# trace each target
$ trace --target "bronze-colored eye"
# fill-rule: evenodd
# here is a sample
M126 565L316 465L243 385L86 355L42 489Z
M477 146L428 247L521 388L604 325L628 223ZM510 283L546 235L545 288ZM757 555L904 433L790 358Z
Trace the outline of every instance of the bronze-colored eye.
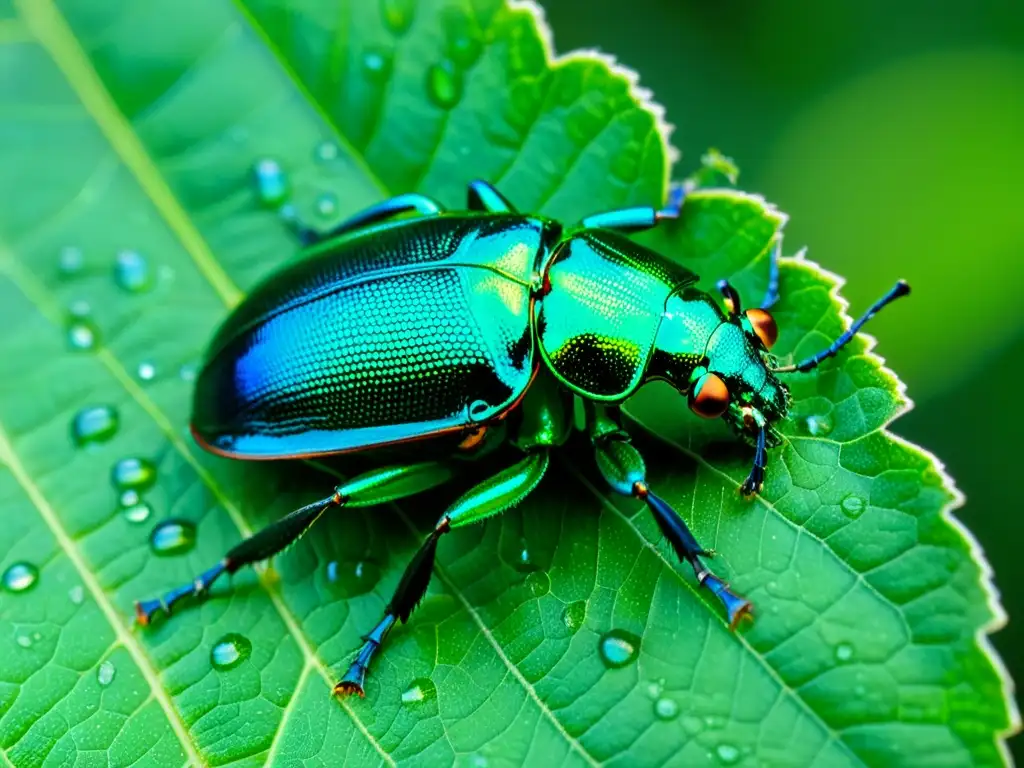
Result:
M697 415L708 419L720 417L728 407L730 396L726 384L720 377L713 373L705 373L691 388L689 394L689 407Z
M771 349L777 340L778 336L778 328L775 320L769 312L762 309L755 308L746 310L745 314L754 332L764 345L766 349Z

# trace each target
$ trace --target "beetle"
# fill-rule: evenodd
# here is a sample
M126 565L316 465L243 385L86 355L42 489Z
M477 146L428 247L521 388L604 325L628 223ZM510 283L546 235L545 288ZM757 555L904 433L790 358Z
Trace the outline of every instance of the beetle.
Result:
M664 208L641 206L594 214L569 229L546 217L520 214L493 185L476 180L468 185L468 211L446 212L434 199L414 193L400 195L364 210L321 237L302 229L307 256L270 277L236 307L212 339L195 387L191 431L202 449L239 460L302 459L413 444L421 448L418 462L382 464L337 485L329 496L296 510L242 541L191 583L135 605L137 621L144 626L185 598L205 594L221 575L272 557L299 538L329 509L375 505L420 493L450 481L458 461L490 454L496 445L508 444L521 451L522 459L470 489L447 508L408 564L379 622L369 633L334 693L362 695L370 662L398 620L406 623L428 587L439 538L449 531L498 514L518 503L538 485L549 465L550 454L570 438L574 397L584 404L586 427L600 473L615 492L643 500L681 561L692 565L697 582L720 601L733 628L752 608L703 562L708 556L678 513L648 485L643 459L618 421L619 405L649 380L665 380L681 393L697 416L724 419L736 434L754 447L753 466L741 489L746 495L760 491L769 448L782 441L775 425L786 416L791 398L777 374L809 371L843 347L878 310L910 290L902 280L825 350L795 365L778 367L769 351L779 332L769 309L778 297L778 267L773 249L768 292L761 306L743 311L736 291L725 281L718 283L725 309L696 286L698 275L627 237L680 216L684 187L675 185ZM430 443L432 459L423 461L422 443Z

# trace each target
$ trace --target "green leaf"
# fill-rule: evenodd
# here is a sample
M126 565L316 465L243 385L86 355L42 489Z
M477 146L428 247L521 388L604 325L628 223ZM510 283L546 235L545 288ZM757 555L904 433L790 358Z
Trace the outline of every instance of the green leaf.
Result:
M867 764L998 763L1017 713L984 636L1001 618L982 557L948 511L959 499L934 459L885 431L908 401L862 337L813 376L793 377L794 411L762 496L746 503L735 493L750 460L745 449L691 420L679 395L653 386L630 406L660 437L638 435L656 490L683 513L702 542L720 552L714 566L757 604L757 623L734 634L672 554L642 506L604 491L584 448L568 448L534 496L502 518L444 537L430 593L409 623L394 631L370 676L367 699L339 701L329 691L396 586L406 561L451 495L445 491L394 506L333 514L268 569L243 572L205 601L146 631L132 627L132 602L188 580L247 534L325 491L332 479L305 465L253 465L213 458L194 447L186 431L194 368L215 326L253 284L296 254L295 242L277 211L262 205L252 176L255 163L271 158L285 170L298 216L323 228L390 194L418 189L460 207L470 178L493 180L518 207L572 221L591 211L662 200L668 174L666 129L629 74L591 53L552 60L534 8L492 0L224 1L0 0L0 510L0 565L9 588L0 591L0 760L18 766L97 762L151 764L484 764L708 763ZM690 196L681 221L649 236L650 243L694 266L708 281L728 275L751 304L765 285L767 251L777 243L783 218L757 197L710 189ZM848 322L832 276L797 258L783 264L780 355L804 355L835 337ZM113 467L128 457L151 461L157 477L135 500L112 484ZM638 659L616 670L601 664L599 639L613 629L640 637ZM152 553L150 532L171 519L183 525L175 554ZM74 423L85 408L88 413L94 440L76 446Z

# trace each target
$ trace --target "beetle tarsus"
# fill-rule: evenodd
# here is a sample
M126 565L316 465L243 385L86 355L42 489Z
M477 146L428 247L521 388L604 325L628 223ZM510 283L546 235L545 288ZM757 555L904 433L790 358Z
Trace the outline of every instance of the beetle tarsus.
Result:
M214 566L205 571L190 583L170 591L160 598L140 601L135 601L135 614L137 624L141 626L149 626L157 614L162 613L170 615L174 606L181 600L190 597L200 597L206 593L212 585L225 571L233 573L234 569L230 560L226 557Z
M717 597L726 609L729 622L730 629L735 631L740 621L746 618L753 619L753 606L749 601L731 591L727 583L726 583L702 566L693 563L695 572L699 583Z
M383 643L384 639L390 631L397 619L396 615L389 612L383 618L368 635L364 636L364 643L360 650L343 677L334 687L334 694L339 695L347 695L355 693L361 697L365 696L364 686L366 674L373 656Z

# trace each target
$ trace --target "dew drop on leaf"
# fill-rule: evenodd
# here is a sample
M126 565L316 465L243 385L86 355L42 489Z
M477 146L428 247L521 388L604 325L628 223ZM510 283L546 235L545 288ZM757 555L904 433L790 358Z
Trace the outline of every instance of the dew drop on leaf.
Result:
M827 416L821 415L809 415L805 421L805 427L809 435L817 437L827 436L831 431L833 427L831 421Z
M137 457L128 457L117 462L114 466L111 473L111 481L116 489L123 492L130 490L138 492L148 489L155 484L157 477L157 472L155 467L149 460Z
M14 563L5 570L2 579L3 585L6 590L13 593L19 593L27 591L36 585L39 577L38 569L30 563L22 561Z
M97 680L101 686L108 686L114 679L116 671L115 665L109 660L104 660L99 666L97 673Z
M842 500L841 505L843 511L848 517L856 519L862 514L866 506L866 502L862 497L855 495L850 495Z
M536 571L529 574L525 581L532 597L539 598L547 594L550 590L550 577L543 571Z
M392 54L382 49L376 48L371 48L364 53L361 63L362 71L367 79L372 82L379 84L385 82L390 75L392 67Z
M152 508L145 500L137 500L135 503L127 505L122 504L122 516L129 522L135 524L142 523L149 519L152 513Z
M245 661L251 655L252 647L251 642L245 637L237 633L229 633L220 639L211 649L210 658L212 666L216 669L222 671L230 670Z
M664 721L674 720L679 715L679 707L676 701L670 698L665 697L657 700L654 705L654 711L657 718Z
M84 593L84 587L81 585L75 585L69 589L69 593L68 593L70 601L75 605L81 605L84 601L85 594Z
M583 624L585 620L587 604L582 599L568 604L563 611L562 616L563 623L570 632L574 634Z
M693 715L684 715L681 721L681 725L686 732L692 736L701 732L704 726L703 722L700 718Z
M841 662L845 662L851 660L854 654L854 649L850 644L842 643L836 647L835 654L836 659Z
M323 163L328 163L338 158L339 154L339 147L334 141L328 140L323 140L317 146L314 155L316 160Z
M446 50L449 57L455 64L462 68L467 68L474 64L479 57L482 50L482 40L479 30L468 14L457 7L449 7L443 12L441 21L445 31L446 39Z
M156 374L156 369L154 363L147 361L143 361L138 365L137 372L139 379L146 381L150 381L154 379Z
M253 168L256 181L257 193L261 203L268 208L276 208L285 201L289 193L289 186L287 178L281 166L273 159L265 158L258 161Z
M67 325L67 339L69 347L74 350L84 351L93 350L97 346L99 338L98 330L91 320L81 317L73 317Z
M435 684L428 678L416 678L402 694L401 699L403 703L410 706L414 709L422 708L422 707L436 698L437 694Z
M150 546L154 554L161 556L170 556L185 553L194 547L196 540L196 529L193 523L187 521L171 519L161 522L152 531L150 537Z
M455 106L462 96L463 82L463 74L449 58L429 67L427 74L427 92L430 99L438 106L445 109L449 109Z
M381 7L382 19L386 27L396 35L401 35L410 27L414 16L415 0L381 0Z
M78 446L83 446L88 444L104 442L112 438L119 428L119 413L113 406L88 406L78 411L73 418L71 426L71 434L73 442Z
M740 756L739 750L734 746L729 744L724 743L717 746L715 752L718 759L722 764L729 765L735 764L738 760Z
M31 647L33 643L32 639L26 635L19 635L16 640L19 646L26 649Z
M152 284L152 274L148 261L135 250L125 250L118 253L114 267L114 276L116 284L124 290L133 293L138 293L149 289Z
M632 662L637 658L640 645L640 638L623 630L614 629L603 635L599 642L599 652L602 660L606 667L613 668L621 668Z
M181 366L179 370L179 377L182 381L189 382L195 381L199 369L195 363L186 363Z
M327 564L326 571L327 579L331 593L344 598L349 598L365 594L371 591L381 578L380 567L371 561L345 562L332 561Z
M58 257L58 268L61 274L66 277L72 276L80 272L84 265L84 254L80 248L73 246L66 246L60 250Z
M330 192L325 192L318 196L316 200L316 211L319 216L325 219L329 219L333 217L337 214L338 206L338 199L336 195Z
M528 573L534 572L537 568L529 549L525 538L521 540L521 546L513 565L519 572Z

